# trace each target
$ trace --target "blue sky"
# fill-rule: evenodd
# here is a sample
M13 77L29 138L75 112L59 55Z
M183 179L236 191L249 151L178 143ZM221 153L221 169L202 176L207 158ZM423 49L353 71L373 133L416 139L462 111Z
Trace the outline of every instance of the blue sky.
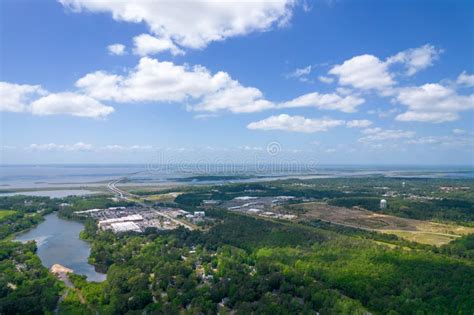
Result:
M324 164L474 164L474 4L470 1L278 1L218 2L200 1L191 2L67 0L15 1L1 1L0 92L1 142L0 163L149 163L161 155L172 161L239 161L255 158L270 159L281 158L304 162L312 159ZM267 148L273 141L279 144L277 157L268 153Z

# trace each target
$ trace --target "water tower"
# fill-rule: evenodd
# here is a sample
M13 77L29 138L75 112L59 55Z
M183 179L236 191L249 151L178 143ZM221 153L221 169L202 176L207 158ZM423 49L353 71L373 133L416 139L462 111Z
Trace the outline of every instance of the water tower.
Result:
M386 209L387 207L387 201L385 199L381 199L380 202L380 209Z

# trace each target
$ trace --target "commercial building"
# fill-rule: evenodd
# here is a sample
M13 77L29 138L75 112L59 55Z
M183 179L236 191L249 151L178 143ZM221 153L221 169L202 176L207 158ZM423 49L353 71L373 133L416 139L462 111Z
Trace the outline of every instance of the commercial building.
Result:
M180 209L164 208L151 209L140 207L112 207L105 209L93 209L75 212L76 215L84 217L89 217L95 219L99 228L103 230L109 230L116 233L132 231L137 232L144 232L149 228L153 228L161 230L170 230L178 227L180 224L174 221L174 217L189 213Z
M138 221L142 221L143 219L143 217L141 215L137 214L132 214L134 215L123 216L125 217L107 219L99 221L98 224L99 228L101 228L105 229L111 225L115 223L131 222Z
M111 229L114 233L125 232L129 231L142 232L139 226L134 222L119 222L115 223L111 223L110 225Z

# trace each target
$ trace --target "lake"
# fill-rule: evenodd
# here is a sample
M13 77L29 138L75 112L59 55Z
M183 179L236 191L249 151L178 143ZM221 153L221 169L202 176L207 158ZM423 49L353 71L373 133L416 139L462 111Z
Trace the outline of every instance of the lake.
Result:
M88 281L93 281L100 282L106 280L106 275L95 271L94 267L88 263L88 258L90 254L90 244L80 239L79 234L84 228L83 224L73 221L65 220L58 217L56 213L45 216L45 220L36 227L24 233L17 236L14 240L23 242L36 240L38 249L37 253L44 266L49 269L52 265L57 263L74 270L74 274L79 274L86 275Z

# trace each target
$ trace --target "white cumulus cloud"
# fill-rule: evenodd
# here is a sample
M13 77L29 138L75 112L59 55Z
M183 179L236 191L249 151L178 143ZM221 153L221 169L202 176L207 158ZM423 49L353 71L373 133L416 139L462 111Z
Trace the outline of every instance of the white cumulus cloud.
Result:
M65 92L61 93L50 94L36 100L31 103L30 108L31 112L36 115L56 115L61 114L81 117L98 118L104 117L115 111L112 107L104 105L98 101L88 96L69 92Z
M407 122L412 121L422 122L441 123L445 122L454 121L458 119L459 117L457 113L435 112L424 112L412 111L408 111L401 114L397 115L395 119L399 121Z
M345 122L342 120L336 120L328 118L314 119L306 118L302 116L291 116L286 114L282 114L277 116L271 116L265 119L255 122L248 124L247 128L254 130L280 130L294 132L312 133L326 131L332 128L343 125Z
M468 95L459 95L454 89L435 83L431 83L420 86L404 88L400 89L396 97L396 101L408 107L408 111L397 116L396 119L400 121L413 121L432 122L437 123L456 120L458 117L458 112L468 110L474 109L474 94Z
M308 76L311 72L312 70L312 66L310 65L307 66L302 68L298 68L296 69L292 72L287 75L287 78L295 78L303 82L307 82L308 80Z
M470 87L474 87L474 75L466 73L466 71L463 71L458 77L456 83L457 81L457 84L466 86Z
M30 100L48 92L42 89L40 85L35 85L19 84L4 82L0 82L0 111L17 112L23 112L27 110Z
M394 140L410 138L414 137L415 133L416 132L401 130L383 129L379 127L374 128L370 128L362 130L363 137L359 138L359 142L366 143L388 140Z
M398 53L396 55L392 56L387 59L387 64L401 63L405 65L406 71L406 75L411 76L421 70L433 65L433 62L438 59L440 54L442 51L438 49L432 45L426 43L426 45L416 48L409 49Z
M388 88L395 84L391 74L388 70L388 65L373 55L366 54L358 56L352 58L339 65L334 66L329 72L329 74L334 75L338 77L339 84L351 86L355 88L366 90L372 89L383 90Z
M395 64L400 64L404 66L406 75L411 76L418 72L432 65L442 52L442 50L438 49L432 45L428 44L420 47L408 49L389 57L384 61L373 55L367 54L355 56L350 59L346 60L341 64L333 66L328 73L338 78L338 83L343 86L351 86L358 89L365 90L376 90L386 95L390 94L392 89L397 83L394 78L396 74L391 71L390 67ZM331 82L331 77L321 76L319 79L323 82L327 83Z
M363 98L353 95L340 96L336 93L322 94L316 92L303 95L292 100L277 104L266 99L261 91L257 88L244 86L232 78L228 73L221 71L213 74L203 66L178 65L168 61L162 61L148 57L142 57L136 67L128 71L123 75L108 73L104 71L98 71L85 75L76 82L76 86L84 93L94 98L105 101L110 100L118 102L187 102L187 108L196 111L205 111L209 112L228 111L235 113L242 113L257 112L274 108L313 107L325 110L337 110L348 113L356 111L358 106L366 102Z
M81 142L78 142L74 144L58 144L54 143L40 144L32 144L27 147L27 149L35 151L91 151L94 147L90 144L85 143Z
M463 135L467 133L466 130L461 129L457 128L456 128L452 130L452 133L456 135Z
M234 113L244 113L257 112L268 109L273 108L274 104L264 98L262 93L259 89L252 87L244 87L234 80L229 86L214 93L206 95L202 101L194 107L194 110L203 111L216 112L222 110L228 110Z
M94 99L88 96L70 92L54 93L50 93L45 90L39 85L23 85L5 82L0 82L0 111L21 112L25 112L40 116L49 115L69 115L81 117L98 118L104 117L113 112L113 108L105 105Z
M99 146L94 146L94 145L82 142L78 142L73 144L59 144L51 142L52 143L36 144L31 144L24 149L34 151L50 151L73 152L81 151L84 152L97 152L101 151L120 152L135 152L150 151L154 149L154 147L150 145L129 145L111 144Z
M337 94L333 93L329 94L321 94L317 92L306 94L298 97L292 100L279 104L278 107L283 108L306 107L315 107L319 109L328 110L337 110L348 113L355 112L358 106L364 103L366 101L362 98L358 97L349 95L350 96L341 96Z
M122 44L112 44L108 46L107 47L108 51L110 55L116 55L120 56L125 54L126 52L125 48L127 48Z
M118 1L88 0L58 0L62 5L76 12L87 11L100 13L105 12L111 13L114 20L135 23L145 22L148 26L151 32L162 37L169 38L180 46L192 48L203 48L210 42L223 40L229 37L248 34L257 31L266 31L274 25L285 25L291 17L293 8L297 1L292 0L265 0L243 1L208 1L204 0L186 1L160 1L140 0Z
M152 36L148 34L142 34L137 36L133 38L134 44L134 48L133 52L138 55L143 56L156 54L161 52L168 51L173 55L181 55L185 52L175 45L169 38Z
M176 65L171 62L163 62L147 57L140 58L138 65L124 76L122 75L110 74L103 71L99 71L87 74L76 82L76 86L92 97L102 100L113 100L119 102L174 102L181 101L191 98L199 98L206 94L214 92L226 86L232 81L229 75L224 72L219 72L213 75L204 67L200 66L191 67L184 65Z
M329 84L334 82L334 78L332 77L323 76L319 76L318 79L320 81L324 83Z
M347 127L352 128L366 128L372 125L372 121L363 119L365 120L353 120L349 121L346 123Z
M149 145L131 145L131 146L115 144L112 144L103 146L95 148L98 151L111 151L113 152L130 151L134 152L139 151L149 151L154 149L153 146Z
M440 148L464 147L472 149L474 145L474 138L472 135L464 134L452 134L454 135L440 136L430 136L417 138L406 141L407 144L426 145L432 145L442 147Z
M272 103L263 98L263 93L256 88L242 86L238 81L234 80L225 72L218 72L213 74L203 66L197 66L177 65L171 62L163 62L147 57L143 57L135 68L124 75L111 74L101 71L88 74L76 82L76 86L92 97L102 100L111 100L119 102L179 102L188 101L196 103L188 107L192 110L215 112L221 110L227 110L235 113L259 111L273 107Z

